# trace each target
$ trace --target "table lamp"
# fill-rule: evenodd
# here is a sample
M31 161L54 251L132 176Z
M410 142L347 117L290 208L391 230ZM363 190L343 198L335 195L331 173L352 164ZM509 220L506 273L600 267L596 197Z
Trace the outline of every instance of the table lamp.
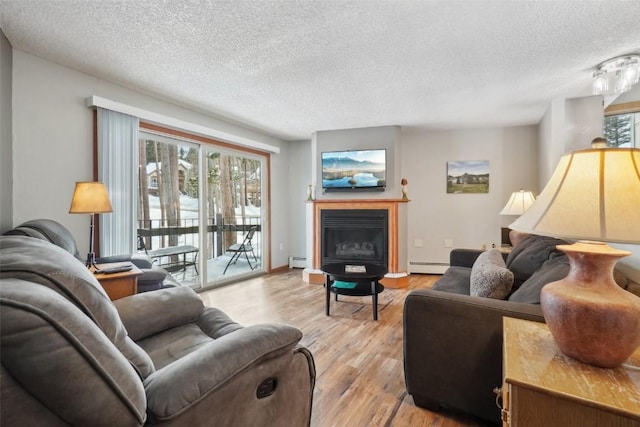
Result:
M532 192L521 189L518 191L512 193L507 203L498 215L504 216L520 216L532 205L535 200L535 198ZM507 246L514 245L517 240L517 235L521 234L507 228L502 228L502 244Z
M504 208L501 210L500 215L510 215L517 216L521 215L532 205L535 200L534 194L530 191L525 191L521 188L518 192L513 192Z
M613 279L613 270L618 259L632 253L612 248L603 242L640 244L640 149L612 148L593 148L564 155L543 191L529 209L509 226L517 231L578 241L571 245L557 245L558 249L566 253L569 259L570 269L566 278L546 285L541 292L541 307L545 320L556 343L564 354L585 363L601 367L614 368L624 363L640 344L640 298L620 288Z
M77 182L74 191L69 212L73 214L91 214L90 227L90 232L89 251L86 262L87 267L95 266L94 239L94 215L96 214L112 212L112 208L107 191L106 186L101 182Z

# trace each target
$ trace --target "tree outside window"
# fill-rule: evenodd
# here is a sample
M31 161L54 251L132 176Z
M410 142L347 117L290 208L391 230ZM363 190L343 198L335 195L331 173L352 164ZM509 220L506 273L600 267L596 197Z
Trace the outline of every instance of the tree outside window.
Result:
M640 113L635 113L631 114L623 114L606 116L604 122L604 137L607 139L609 147L617 147L621 148L640 147L640 143L638 140L640 121Z

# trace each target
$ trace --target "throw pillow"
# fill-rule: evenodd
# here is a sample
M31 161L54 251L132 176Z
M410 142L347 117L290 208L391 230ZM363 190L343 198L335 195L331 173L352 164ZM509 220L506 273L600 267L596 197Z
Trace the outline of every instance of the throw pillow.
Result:
M508 300L510 301L534 304L540 304L540 292L545 285L552 282L560 280L566 277L569 271L569 265L567 256L563 254L557 256L553 256L548 260L544 262L542 266L514 292L509 296Z
M529 235L523 239L513 248L506 261L506 266L514 275L514 290L516 289L541 267L544 262L549 259L552 253L557 252L556 245L568 243L563 240L551 237L536 235Z
M491 249L480 254L474 263L471 270L470 285L470 295L498 299L504 299L510 293L514 279L513 273L506 268L502 255L498 249Z

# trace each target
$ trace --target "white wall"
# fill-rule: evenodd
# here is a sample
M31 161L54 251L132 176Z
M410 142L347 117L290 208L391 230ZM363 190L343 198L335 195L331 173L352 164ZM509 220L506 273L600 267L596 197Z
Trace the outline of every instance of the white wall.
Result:
M564 152L565 128L565 99L554 99L539 124L539 138L537 159L539 167L538 180L538 187L541 192L551 176L556 166L559 159Z
M85 101L88 96L95 95L171 117L279 147L282 153L272 155L271 168L272 192L271 197L273 221L271 227L272 243L272 266L276 267L287 264L287 256L279 248L279 242L288 242L288 196L277 189L286 188L288 176L288 154L286 148L288 144L276 139L198 112L193 111L62 66L20 51L13 50L13 195L13 226L30 219L39 218L49 218L60 222L69 228L78 241L80 252L87 252L89 220L87 215L68 215L69 205L75 181L92 180L93 131L92 110L86 107Z
M565 148L565 152L591 148L591 142L594 138L603 136L604 116L604 104L602 96L590 96L581 98L571 99L567 100L565 110L566 115L565 122L565 131L566 137Z
M408 205L408 252L411 272L427 272L420 265L427 264L448 264L450 250L454 247L477 248L494 243L499 246L501 241L501 218L499 214L512 192L523 188L537 192L537 149L538 135L537 126L524 126L503 128L451 131L426 131L418 132L402 131L402 176L408 179L408 194L411 201ZM458 161L463 160L490 160L490 188L487 194L446 194L447 161ZM415 247L416 239L422 240L422 247ZM451 239L452 247L445 246L445 239Z
M12 92L12 49L4 34L0 31L0 234L12 228L13 195L12 186L12 110L11 106Z
M313 182L312 173L312 168L311 141L297 141L289 144L289 180L288 185L290 222L288 226L290 230L290 246L289 255L301 258L306 258L306 216L305 201L307 198L307 186Z
M589 97L570 99L554 99L540 122L540 137L538 153L539 169L538 185L541 191L549 180L560 158L564 154L575 150L590 148L591 141L596 137L603 136L604 104L602 96L589 96Z

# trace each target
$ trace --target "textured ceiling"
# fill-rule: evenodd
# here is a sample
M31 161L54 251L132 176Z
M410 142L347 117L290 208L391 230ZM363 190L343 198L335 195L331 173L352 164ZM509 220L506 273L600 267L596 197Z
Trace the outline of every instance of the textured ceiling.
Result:
M591 73L597 64L614 56L640 51L640 1L332 1L59 0L0 0L0 26L14 48L199 111L246 125L285 140L309 139L313 131L399 124L406 128L442 129L537 124L553 98L590 96Z

